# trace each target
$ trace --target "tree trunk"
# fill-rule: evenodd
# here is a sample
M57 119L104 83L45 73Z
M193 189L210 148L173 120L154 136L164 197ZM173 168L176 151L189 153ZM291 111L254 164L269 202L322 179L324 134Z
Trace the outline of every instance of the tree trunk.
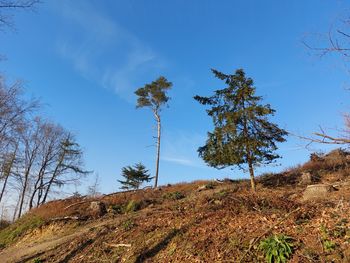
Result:
M13 217L12 221L14 222L16 219L17 212L18 210L19 204L21 197L19 196L18 200L17 200L13 215Z
M5 189L7 185L7 183L9 176L8 174L5 178L1 192L0 197L0 203L1 203L5 190Z
M256 191L256 187L255 182L253 164L251 155L251 151L249 143L248 123L248 122L247 118L248 117L244 116L243 129L243 134L246 140L246 144L245 146L246 150L246 154L249 171L250 174L251 188L254 193ZM245 110L244 102L243 101L242 106L243 110Z
M40 185L39 190L38 188L37 201L36 206L37 208L40 204L41 199L43 194L43 189L44 185L43 178L41 178Z
M41 186L41 185L38 184L41 182L41 179L44 175L44 169L42 166L38 174L38 177L34 185L34 189L32 194L31 195L29 203L29 209L30 211L33 207L34 203L34 199L37 192Z
M20 199L18 214L18 218L20 218L22 213L23 206L25 195L27 189L28 183L29 171L27 171L25 175L23 187Z
M43 199L40 204L44 204L45 203L49 193L51 187L56 177L59 170L59 169L63 163L65 156L65 152L63 152L58 162L57 166L56 166L51 178L50 179L47 185L47 187L45 193L43 197Z
M158 184L159 165L160 153L160 147L161 129L161 123L160 118L158 114L155 114L157 122L157 150L156 161L156 165L155 182L154 187L157 188Z
M11 158L10 162L5 166L5 175L4 173L5 178L1 192L0 197L0 203L1 203L7 184L7 183L11 173L14 162L15 162L17 150L18 144L16 144L16 146L15 150L12 155Z
M254 192L256 191L256 187L254 173L253 165L252 164L250 160L248 164L249 168L250 178L252 191Z

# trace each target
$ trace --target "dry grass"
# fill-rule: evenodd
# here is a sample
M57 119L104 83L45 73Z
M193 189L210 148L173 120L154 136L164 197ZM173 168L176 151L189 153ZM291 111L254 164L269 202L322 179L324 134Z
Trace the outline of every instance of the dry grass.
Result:
M260 177L258 181L257 193L252 193L249 188L249 181L232 182L228 180L222 183L207 181L198 181L165 186L155 189L148 189L107 195L99 198L107 207L125 207L131 202L137 205L137 209L121 210L98 219L99 227L93 228L85 235L71 241L70 243L43 254L41 258L47 262L57 262L68 259L73 262L238 262L246 252L245 262L265 262L262 253L256 246L251 246L252 242L259 237L272 234L283 234L293 237L296 245L294 254L290 262L332 262L350 262L350 222L346 220L350 212L350 187L348 155L334 151L326 155L320 156L324 159L313 159L303 165L291 168L279 174L267 174ZM77 215L85 218L90 222L97 220L89 217L88 205L92 199L73 198L51 202L34 210L30 213L46 220L57 217ZM327 200L309 203L300 202L304 187L298 183L303 172L309 172L315 180L334 183L339 181L343 182L338 191L330 193ZM332 251L325 251L324 244L336 244ZM129 244L120 247L115 244Z

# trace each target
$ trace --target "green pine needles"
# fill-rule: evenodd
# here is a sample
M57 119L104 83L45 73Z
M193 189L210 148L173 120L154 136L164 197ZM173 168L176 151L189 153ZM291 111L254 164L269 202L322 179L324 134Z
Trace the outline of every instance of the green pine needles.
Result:
M149 173L145 166L141 163L138 163L133 166L127 166L122 168L122 176L126 179L124 180L118 180L118 182L123 186L119 187L124 190L132 190L139 189L141 185L145 182L148 182L152 180L152 178Z
M266 261L268 263L285 263L289 259L293 252L293 241L291 237L286 236L282 234L283 235L274 235L267 238L261 241L259 245L259 249L263 251L265 255Z
M234 75L228 75L213 69L215 77L225 82L226 86L224 89L214 91L214 95L207 97L196 96L193 98L203 105L208 106L207 113L213 120L214 130L208 133L206 144L198 149L199 155L208 165L219 169L235 165L242 169L248 168L251 179L251 184L253 191L255 191L254 170L254 166L271 163L280 156L274 153L277 148L276 143L284 142L287 134L285 130L279 128L276 124L269 122L268 117L274 114L275 110L272 109L269 104L261 105L262 97L255 95L255 89L252 79L247 77L242 69L237 69Z

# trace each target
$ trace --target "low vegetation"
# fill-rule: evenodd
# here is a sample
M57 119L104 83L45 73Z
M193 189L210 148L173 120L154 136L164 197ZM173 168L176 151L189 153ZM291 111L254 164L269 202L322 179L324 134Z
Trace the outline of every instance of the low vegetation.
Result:
M266 260L269 263L282 263L287 262L287 261L291 256L293 252L293 241L291 237L286 236L282 234L283 235L274 235L269 237L265 239L260 242L259 249L260 249L264 252Z
M14 223L10 225L6 228L1 231L0 232L0 247L4 247L9 245L15 242L22 237L31 230L32 230L42 225L45 222L40 217L35 215L29 214L27 214L18 220Z
M95 262L102 259L106 262L114 261L135 262L209 262L227 261L238 262L350 262L350 223L348 217L350 213L350 204L344 201L350 199L350 177L347 173L347 158L340 157L338 150L318 156L323 160L310 159L306 164L287 170L280 174L270 174L258 178L257 191L255 195L250 192L250 180L201 181L164 186L154 189L147 189L124 192L98 197L99 201L107 207L107 213L96 218L90 214L89 207L91 201L96 201L96 198L78 197L50 202L33 210L23 218L0 232L0 242L4 248L3 253L12 248L15 242L18 248L29 246L28 240L41 240L41 231L30 231L41 224L41 229L50 228L51 237L55 238L57 231L67 231L67 235L76 233L69 246L61 245L40 255L40 259L45 263L48 258L53 262L59 262L68 257L73 262ZM318 174L317 182L334 184L338 190L329 193L327 199L305 202L302 198L305 187L302 183L304 173ZM61 220L59 227L49 228L56 220Z

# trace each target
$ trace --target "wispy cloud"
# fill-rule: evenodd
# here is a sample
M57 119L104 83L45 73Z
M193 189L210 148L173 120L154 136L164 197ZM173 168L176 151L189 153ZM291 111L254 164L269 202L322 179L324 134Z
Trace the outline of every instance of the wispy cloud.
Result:
M199 135L195 133L189 133L181 131L166 133L163 139L163 154L161 158L164 161L170 162L186 166L201 168L205 168L207 166L203 162L198 156L197 151L198 146L202 144L204 140L203 136Z
M176 163L182 165L195 167L199 166L197 165L191 160L183 158L173 157L164 156L160 159L164 161Z
M57 48L60 55L71 63L75 70L85 78L96 82L103 87L114 90L119 96L130 101L134 89L141 83L136 83L140 77L151 74L159 70L164 66L164 62L154 50L143 42L135 35L123 27L116 21L93 6L85 1L61 1L56 6L65 23L67 23L69 30L57 40Z

